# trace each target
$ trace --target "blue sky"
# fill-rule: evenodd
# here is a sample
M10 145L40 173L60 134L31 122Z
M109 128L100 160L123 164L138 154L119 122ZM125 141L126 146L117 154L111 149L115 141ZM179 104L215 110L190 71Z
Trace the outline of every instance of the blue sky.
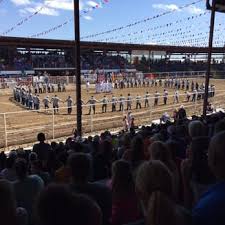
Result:
M81 19L81 36L87 35L100 32L122 26L147 17L151 17L172 9L177 11L165 16L119 31L106 35L102 35L95 38L89 38L88 40L102 41L113 40L120 42L145 43L170 43L184 40L191 41L191 35L198 35L199 41L205 42L206 40L210 15L208 14L189 21L186 18L198 15L205 12L205 2L204 0L197 4L178 11L178 7L197 0L118 0L109 0L108 3L86 14ZM39 14L33 17L22 25L17 27L11 32L7 33L7 36L20 36L27 37L49 29L50 28L59 25L73 17L73 0L0 0L0 35L20 21L42 7L43 7ZM74 23L70 22L61 28L49 33L46 35L41 35L40 38L69 39L74 39L73 24ZM224 37L224 27L225 15L218 14L216 22L216 27L215 40L223 42ZM81 10L89 9L104 0L96 0L92 1L86 0L80 0L81 4ZM181 23L170 25L172 26L153 30L149 32L140 33L141 30L146 31L151 28L169 23L173 23L179 19L183 19ZM127 34L137 32L137 33L129 36ZM156 35L154 39L151 36ZM175 37L171 35L176 34ZM180 31L175 30L180 29Z

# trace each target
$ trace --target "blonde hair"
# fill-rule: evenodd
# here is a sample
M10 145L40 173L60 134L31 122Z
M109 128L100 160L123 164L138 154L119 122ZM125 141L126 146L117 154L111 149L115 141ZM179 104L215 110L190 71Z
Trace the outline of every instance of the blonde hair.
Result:
M148 162L144 162L138 169L135 183L136 189L140 192L142 196L145 196L145 198L149 199L152 193L152 192L159 191L164 193L169 196L172 196L173 191L172 178L171 172L169 170L161 161L157 160L152 160Z

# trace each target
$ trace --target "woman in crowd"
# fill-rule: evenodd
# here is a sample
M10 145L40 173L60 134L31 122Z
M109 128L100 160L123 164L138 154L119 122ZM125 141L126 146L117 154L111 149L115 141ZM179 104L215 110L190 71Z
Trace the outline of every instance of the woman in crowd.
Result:
M176 204L174 197L173 190L173 179L171 173L167 167L161 162L157 160L151 160L151 161L143 163L139 168L136 178L136 190L141 206L144 220L136 224L155 225L190 225L190 215L183 208Z
M191 141L188 151L188 158L183 161L181 167L182 176L183 182L184 188L183 186L184 192L184 203L187 208L192 208L196 203L199 199L202 194L207 190L210 185L214 183L215 179L210 170L208 166L208 147L210 141L206 134L207 134L205 125L199 121L194 121L189 124L189 134Z
M119 160L114 163L112 167L112 177L111 184L108 184L111 186L112 192L112 225L119 225L128 224L128 223L137 221L140 217L140 213L138 207L138 203L137 198L135 193L135 189L130 165L127 161Z
M179 177L179 173L177 167L175 163L172 159L172 157L171 153L164 143L158 141L153 143L149 146L150 158L152 160L159 160L162 162L167 166L171 173L173 181L173 184L174 196L176 196L176 200L178 200L179 188L179 182L180 178Z

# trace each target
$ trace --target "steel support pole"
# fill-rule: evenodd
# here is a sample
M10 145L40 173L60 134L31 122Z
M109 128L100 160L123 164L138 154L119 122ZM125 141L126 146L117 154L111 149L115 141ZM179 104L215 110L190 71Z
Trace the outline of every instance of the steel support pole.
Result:
M4 126L5 140L5 148L9 147L8 146L8 142L7 131L7 126L6 115L4 112L3 116L4 122Z
M77 111L77 131L79 136L82 136L82 113L81 94L81 75L80 56L80 19L79 4L79 0L74 0L74 19L75 43L75 56L76 80L76 93Z
M204 97L203 112L203 117L206 117L207 112L208 96L208 90L210 77L211 69L211 60L212 56L213 40L214 29L215 19L216 2L217 1L213 0L212 5L211 17L210 28L209 39L208 56L208 62L206 74L205 81L205 93Z

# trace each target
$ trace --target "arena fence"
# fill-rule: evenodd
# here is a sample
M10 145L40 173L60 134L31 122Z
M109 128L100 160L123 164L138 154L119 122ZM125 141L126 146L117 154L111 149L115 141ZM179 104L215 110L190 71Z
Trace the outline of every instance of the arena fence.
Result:
M67 115L67 107L63 107L59 108L59 113L55 115L53 107L47 110L42 109L37 111L33 110L30 111L26 110L17 112L3 113L0 114L0 136L2 137L0 140L0 148L7 150L11 149L14 147L18 147L35 142L37 133L44 132L47 136L47 140L52 141L61 138L71 136L73 130L76 126L76 107L74 105L72 115ZM168 105L163 105L163 97L160 95L159 102L159 106L154 106L154 97L150 97L149 100L150 105L148 108L144 108L144 103L145 99L143 97L141 100L142 109L136 110L136 99L132 99L132 108L131 113L135 120L135 126L150 125L153 120L157 120L166 112L172 117L175 109L178 109L182 104L187 112L187 116L197 115L201 115L202 111L203 99L193 102L187 102L185 94L179 95L179 103L174 103L174 95L168 95ZM107 113L102 113L102 103L96 103L96 114L92 113L88 116L89 107L93 105L83 105L83 115L82 119L83 127L83 135L85 136L90 134L93 135L105 130L116 131L123 129L123 119L126 114L127 116L126 104L125 100L125 105L123 110L119 112L118 109L119 107L117 102L117 112L111 112L112 108L111 103L108 102ZM215 97L209 99L209 102L213 105L215 109L220 109L225 108L225 102L224 98L225 92L224 90L217 90Z

